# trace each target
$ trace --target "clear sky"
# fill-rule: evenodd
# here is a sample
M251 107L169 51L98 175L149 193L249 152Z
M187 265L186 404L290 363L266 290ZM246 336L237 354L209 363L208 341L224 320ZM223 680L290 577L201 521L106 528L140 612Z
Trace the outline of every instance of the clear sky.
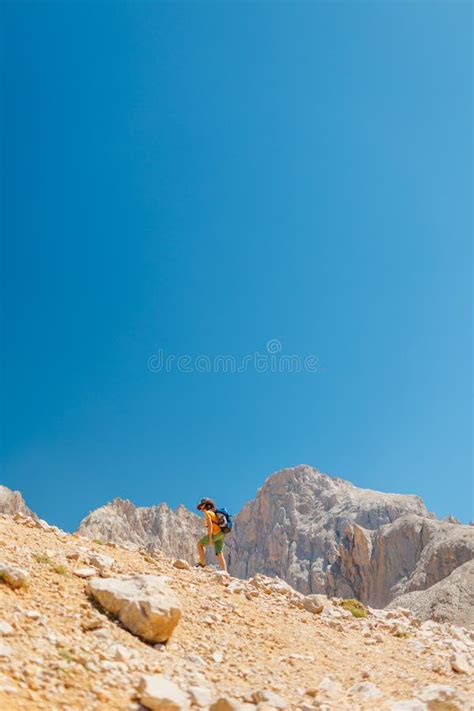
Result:
M420 495L440 517L450 513L467 522L472 516L472 252L472 5L468 2L419 2L2 2L2 248L1 271L2 339L1 483L22 491L30 506L48 520L71 530L88 511L119 495L144 506L163 501L191 506L204 494L235 511L253 495L268 473L304 462L365 487ZM160 353L208 357L264 353L269 340L280 341L280 354L318 355L317 372L259 372L253 366L240 373L196 372L153 370Z

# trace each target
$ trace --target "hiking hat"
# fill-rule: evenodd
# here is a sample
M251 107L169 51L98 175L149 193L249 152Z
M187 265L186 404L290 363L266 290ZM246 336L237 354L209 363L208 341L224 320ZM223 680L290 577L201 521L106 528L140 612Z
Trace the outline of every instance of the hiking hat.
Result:
M212 499L211 499L207 497L203 497L200 501L196 508L199 510L203 507L207 505L208 507L209 505L213 508L215 508L215 504Z

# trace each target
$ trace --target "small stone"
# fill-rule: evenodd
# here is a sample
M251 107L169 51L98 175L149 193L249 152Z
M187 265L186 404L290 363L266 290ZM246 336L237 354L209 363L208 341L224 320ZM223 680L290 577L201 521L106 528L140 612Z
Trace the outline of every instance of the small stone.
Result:
M90 565L95 567L101 573L110 568L114 566L115 560L111 557L106 555L100 554L94 554L89 557L89 561Z
M4 658L8 657L12 654L12 650L9 646L2 644L0 644L0 658Z
M461 674L468 674L472 672L472 668L466 655L456 654L451 657L451 667L456 673Z
M90 631L97 630L103 626L104 622L102 617L98 614L92 614L87 616L82 619L80 624L83 631Z
M206 708L211 705L212 699L212 694L209 689L204 687L193 686L189 687L188 691L191 697L192 703L202 708Z
M25 586L28 581L28 571L22 568L10 565L0 564L0 581L2 581L9 585L13 589L18 589Z
M350 687L348 691L348 695L353 695L365 700L382 696L382 693L378 687L374 683L370 682L359 682Z
M223 658L223 654L219 652L214 652L212 655L212 660L213 658L214 662L218 664L222 662Z
M129 649L123 645L119 644L115 644L110 647L110 653L115 659L119 661L126 662L132 658L133 652Z
M160 675L143 675L140 681L138 691L141 704L146 708L156 711L186 711L189 707L189 703L187 695L173 682Z
M283 709L287 708L287 703L281 696L270 690L266 689L264 690L258 690L252 693L252 700L258 704L262 702L270 705L278 709Z
M426 704L427 709L431 710L446 709L446 711L457 711L465 708L466 700L464 694L460 694L455 688L439 684L435 684L427 687L417 694L418 699Z
M7 622L2 620L0 620L0 635L4 636L8 636L14 634L14 630L12 626Z
M341 686L339 682L335 680L331 675L326 675L321 681L318 687L319 691L325 692L329 694L335 694L341 692Z
M41 613L35 610L28 610L26 613L26 617L30 619L37 619L41 618Z
M324 607L324 603L323 598L319 595L315 594L311 594L306 596L300 601L304 609L313 614L319 614L323 611Z
M203 667L207 666L206 662L202 656L198 654L194 653L189 653L191 654L187 655L187 660L188 660L193 663Z
M229 581L230 576L229 575L226 571L216 571L212 577L212 581L223 585L227 585Z
M190 565L186 560L182 559L177 559L173 562L173 566L178 569L185 570L189 570L191 566Z
M238 701L225 697L221 697L209 706L209 711L240 711L241 705Z
M427 711L428 707L425 703L415 699L408 700L404 700L400 701L394 700L388 700L388 707L389 711Z
M84 579L91 578L97 575L97 569L94 567L85 567L74 570L73 571L74 575L76 575L76 576Z

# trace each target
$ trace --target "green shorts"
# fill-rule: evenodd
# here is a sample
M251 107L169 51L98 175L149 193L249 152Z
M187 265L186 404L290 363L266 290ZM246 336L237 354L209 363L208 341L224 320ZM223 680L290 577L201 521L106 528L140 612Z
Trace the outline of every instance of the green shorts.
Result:
M212 536L214 546L215 554L217 555L221 553L224 547L225 538L224 534L221 530L220 532ZM204 546L208 546L210 543L208 534L204 536L204 537L200 539L199 543Z

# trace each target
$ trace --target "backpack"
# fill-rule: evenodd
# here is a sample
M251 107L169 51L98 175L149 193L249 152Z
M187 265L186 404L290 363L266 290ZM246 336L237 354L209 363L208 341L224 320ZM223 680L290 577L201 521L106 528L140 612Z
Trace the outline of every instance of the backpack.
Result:
M217 523L224 534L227 534L231 532L233 526L232 515L227 511L225 507L219 508L221 509L216 509L215 513L217 518Z

